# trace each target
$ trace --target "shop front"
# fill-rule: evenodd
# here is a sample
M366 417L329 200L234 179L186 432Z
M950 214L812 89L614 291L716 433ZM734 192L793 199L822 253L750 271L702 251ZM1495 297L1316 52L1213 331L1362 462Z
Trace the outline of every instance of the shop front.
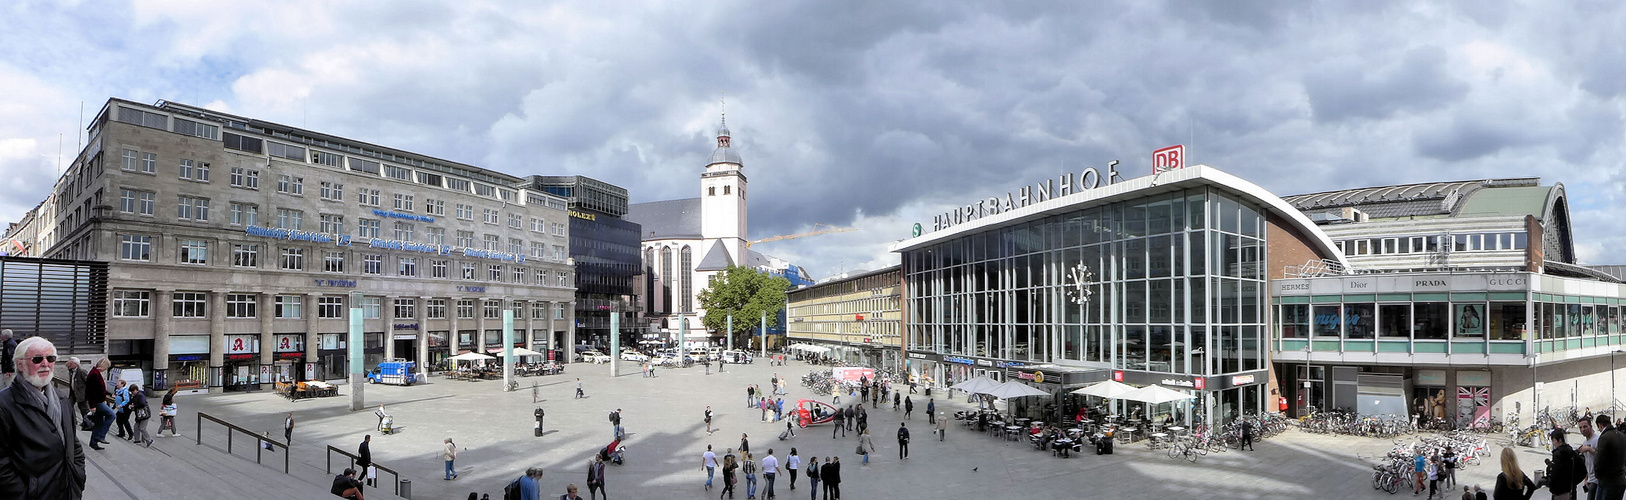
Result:
M221 370L219 385L229 392L250 391L259 389L262 372L259 360L260 344L260 336L256 334L235 334L226 336L226 348L224 365Z
M391 335L395 357L400 359L417 360L418 334L420 323L396 323L392 325Z
M304 347L304 334L277 334L273 336L274 342L274 360L271 367L270 380L281 382L289 382L301 380L305 372Z
M324 333L319 336L321 342L318 352L318 359L316 371L317 379L330 381L345 380L348 376L347 334L341 333Z
M428 331L429 353L429 357L427 361L430 366L437 366L442 365L449 356L448 349L449 331ZM416 355L412 356L415 360Z
M164 387L155 387L155 389L166 390L172 386L181 391L190 391L203 392L208 390L209 372L210 336L206 334L193 334L189 335L172 335L169 339L169 352L168 369L163 371L160 376L164 383Z
M371 332L363 334L364 344L364 371L375 369L379 364L385 360L385 333L381 332Z

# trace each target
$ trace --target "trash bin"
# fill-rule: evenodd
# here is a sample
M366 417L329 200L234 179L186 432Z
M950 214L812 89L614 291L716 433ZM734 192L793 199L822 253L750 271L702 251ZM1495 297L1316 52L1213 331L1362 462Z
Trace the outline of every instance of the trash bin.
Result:
M399 483L399 497L410 500L412 497L412 484L410 479L401 479Z

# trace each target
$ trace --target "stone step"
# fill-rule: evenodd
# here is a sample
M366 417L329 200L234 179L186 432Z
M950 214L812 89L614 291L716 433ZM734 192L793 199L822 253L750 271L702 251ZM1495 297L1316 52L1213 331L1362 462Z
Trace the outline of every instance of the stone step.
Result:
M242 456L253 451L253 440L235 443L231 456L224 452L224 435L217 446L206 434L203 446L196 445L195 440L184 437L156 438L151 449L110 436L112 442L99 451L87 448L87 498L154 498L189 499L238 498L259 499L318 498L327 495L329 479L321 470L302 465L295 467L290 464L292 474L282 473L281 452L264 454L267 459L264 465L254 463L252 455Z

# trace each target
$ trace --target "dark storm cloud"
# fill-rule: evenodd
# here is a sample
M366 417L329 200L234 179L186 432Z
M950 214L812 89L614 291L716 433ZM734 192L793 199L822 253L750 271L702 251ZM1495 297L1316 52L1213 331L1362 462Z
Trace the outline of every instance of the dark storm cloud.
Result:
M1362 186L1507 175L1540 175L1561 182L1579 172L1621 170L1626 83L1622 6L1608 1L1555 5L1226 2L842 2L573 3L531 4L422 2L373 4L248 5L206 10L120 5L84 12L54 3L14 3L0 25L9 36L0 39L0 61L76 92L53 107L117 97L213 102L231 111L518 174L583 174L624 186L638 202L698 196L698 176L713 148L721 96L727 91L730 127L751 183L751 235L755 238L805 231L812 222L864 226L865 230L768 246L823 275L851 265L886 261L885 245L932 212L1117 159L1126 178L1147 173L1150 150L1185 143L1193 161L1220 167L1283 194ZM35 141L8 154L0 135L0 167L35 163L55 131L6 131ZM1591 213L1606 213L1625 192L1597 199ZM31 185L51 185L49 173ZM8 215L27 209L12 202Z
M1338 122L1355 118L1373 119L1390 117L1395 114L1438 109L1458 103L1469 87L1448 71L1446 52L1438 47L1426 46L1413 48L1405 52L1398 63L1390 67L1374 68L1366 64L1344 65L1312 73L1306 77L1305 84L1316 120L1324 122Z

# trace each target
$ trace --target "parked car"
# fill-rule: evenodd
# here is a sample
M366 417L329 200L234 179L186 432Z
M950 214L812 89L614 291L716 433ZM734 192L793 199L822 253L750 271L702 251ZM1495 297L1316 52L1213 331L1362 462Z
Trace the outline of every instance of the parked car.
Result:
M744 364L750 362L750 356L745 351L737 350L729 350L721 352L721 358L726 362L732 364Z
M642 362L650 360L649 356L643 354L636 351L626 351L621 354L621 359L628 361Z

